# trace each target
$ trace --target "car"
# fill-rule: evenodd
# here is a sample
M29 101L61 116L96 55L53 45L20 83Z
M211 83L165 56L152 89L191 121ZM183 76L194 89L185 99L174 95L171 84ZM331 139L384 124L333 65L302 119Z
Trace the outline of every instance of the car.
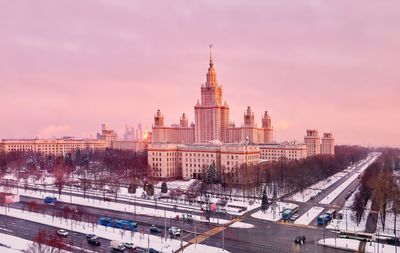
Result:
M172 236L180 236L181 234L181 229L180 229L176 227L170 227L169 230L169 234Z
M150 253L158 253L160 252L152 248L151 248L147 251Z
M400 245L400 238L392 237L390 239L389 237L386 241L388 244L393 245Z
M87 234L86 238L87 236L87 239L92 238L96 238L97 240L98 236L94 234Z
M157 227L153 224L150 228L150 232L153 233L161 233L162 232L160 228Z
M306 238L305 236L297 236L294 238L294 242L298 244L302 244L303 246L304 242L305 244Z
M290 220L294 221L300 216L297 214L293 214L290 218Z
M57 233L59 236L66 237L69 235L68 231L61 229L57 231Z
M87 239L88 244L98 246L102 245L101 244L101 243L98 238L99 237L92 237Z
M127 242L123 243L123 246L128 249L133 249L134 248L134 244L130 242Z
M147 250L141 247L135 247L133 250L133 252L138 253L146 253L147 251Z

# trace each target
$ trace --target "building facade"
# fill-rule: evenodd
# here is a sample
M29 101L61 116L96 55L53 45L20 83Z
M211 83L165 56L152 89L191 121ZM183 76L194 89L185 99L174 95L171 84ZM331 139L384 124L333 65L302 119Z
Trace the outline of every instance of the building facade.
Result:
M273 142L273 129L270 116L266 110L263 116L261 127L258 127L255 121L254 114L249 106L244 113L243 125L237 128L234 123L229 121L229 107L227 103L223 101L223 92L222 85L218 84L217 80L217 76L212 57L210 52L209 66L206 76L206 81L201 87L201 98L194 107L195 122L189 125L187 116L184 112L180 120L180 124L175 124L171 126L165 126L164 121L164 117L159 109L154 116L154 123L152 128L153 138L153 142L162 142L183 144L206 143L213 141L218 141L224 143L241 143L248 142L256 144Z
M102 140L106 142L107 143L107 147L110 148L112 147L112 141L116 141L118 140L118 136L116 132L113 130L109 128L108 124L104 124L106 123L102 124L102 132L97 134L97 138L98 140Z
M211 142L207 144L190 144L186 145L166 143L151 143L148 147L148 158L149 164L152 168L153 177L157 178L170 179L181 177L185 179L194 178L199 178L205 169L206 171L210 165L215 164L218 173L228 173L244 164L251 165L255 165L259 163L260 157L259 147L257 145L229 144L217 142Z
M41 153L45 155L63 156L69 153L71 153L78 149L82 150L87 149L96 151L105 150L107 145L105 141L101 140L87 139L75 139L68 137L69 138L55 139L4 139L0 142L1 150L6 153L14 151L19 152L34 152Z
M315 130L306 130L306 136L304 137L304 141L307 147L307 156L312 156L317 155L321 153L320 151L321 147L320 138L318 134L318 131L314 129Z
M260 157L261 161L270 161L274 162L278 161L283 158L290 160L298 160L303 159L307 157L307 147L305 143L293 142L285 142L281 143L275 143L263 144L259 145L260 153Z
M321 144L321 154L328 155L333 155L335 154L334 147L334 139L332 133L324 133L323 136Z

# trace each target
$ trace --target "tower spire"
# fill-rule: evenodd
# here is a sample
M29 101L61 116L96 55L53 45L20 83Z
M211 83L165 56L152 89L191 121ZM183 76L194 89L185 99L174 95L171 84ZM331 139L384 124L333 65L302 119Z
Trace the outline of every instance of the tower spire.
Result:
M213 66L212 51L212 46L214 45L210 44L209 45L209 63L211 68Z

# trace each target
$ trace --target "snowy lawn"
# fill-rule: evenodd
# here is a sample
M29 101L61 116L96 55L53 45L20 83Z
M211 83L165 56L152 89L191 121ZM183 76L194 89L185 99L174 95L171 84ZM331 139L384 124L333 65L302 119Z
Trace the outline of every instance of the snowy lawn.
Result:
M322 204L329 204L335 199L352 183L364 170L368 168L368 166L374 162L378 156L376 155L375 154L372 158L368 158L368 159L364 165L358 170L359 171L349 178L339 186L323 199L318 203Z
M168 239L165 240L161 237L148 234L143 234L138 232L132 233L129 231L114 228L106 227L100 225L83 222L78 222L67 219L63 219L56 217L21 210L12 208L9 208L8 215L12 217L36 222L54 227L57 229L61 228L67 230L72 230L79 233L88 234L93 233L103 238L110 240L114 240L128 242L132 242L136 245L143 247L147 247L148 239L150 242L150 247L159 250L167 247L171 250L175 251L180 248L180 240ZM214 252L218 251L213 247L203 245L207 247L207 251ZM4 207L0 207L0 212L4 212Z
M187 214L183 212L164 211L164 210L146 207L141 206L135 208L134 206L121 203L110 202L99 200L90 199L76 196L72 196L72 203L74 204L91 207L99 208L107 210L112 210L114 211L134 213L136 208L136 214L143 215L153 216L158 217L166 217L170 218L175 217L178 215L182 218L182 214ZM41 199L45 199L44 198L46 194L32 191L21 191L20 189L19 194L23 196L27 196ZM56 193L57 200L61 202L67 203L71 203L71 196L63 194L59 197ZM213 218L211 218L210 221L212 223L224 224L228 222L228 220ZM205 221L203 216L193 215L193 218L198 221ZM16 189L11 189L11 192L16 194ZM1 186L0 190L5 190Z
M356 221L355 216L351 208L353 204L355 196L358 191L359 190L356 190L345 203L343 208L337 212L343 214L343 218L342 220L334 219L330 222L330 224L326 226L327 229L336 230L362 231L365 231L366 227L367 218L369 214L371 206L371 200L368 201L362 218L359 224L356 224L355 219Z
M352 251L354 252L358 250L360 242L361 241L351 239L339 238L325 238L325 242L324 239L319 240L318 243L319 245L323 245L325 246L343 250Z
M27 240L14 236L6 234L0 233L0 242L1 244L9 246L10 248L2 246L0 246L0 252L9 253L14 253L19 252L19 253L23 250L26 250L32 242L32 241Z
M308 225L314 220L316 219L316 218L324 209L325 208L316 206L311 208L294 222L295 224L299 224Z
M294 208L299 206L292 203L282 202L276 202L276 206L274 209L272 203L269 207L265 212L262 212L261 210L257 212L252 214L251 216L258 219L273 221L277 221L281 219L282 217L282 211L287 208Z
M388 245L380 243L370 242L372 243L366 243L365 253L373 253L377 252L384 253L395 253L396 251L395 246L391 245ZM397 252L400 252L400 247L397 247Z
M380 217L379 215L378 222L378 228L377 233L379 229L379 234L382 235L393 236L395 235L394 231L395 227L397 231L396 235L399 236L400 230L400 215L397 215L396 223L396 227L394 221L395 219L394 214L391 212L387 211L386 214L385 225L385 229L383 229L380 219ZM400 253L400 249L399 252Z
M315 196L323 190L335 183L347 174L346 172L339 172L324 180L322 180L304 190L300 192L298 192L288 197L287 200L295 201L300 202L305 202L309 201L312 196Z

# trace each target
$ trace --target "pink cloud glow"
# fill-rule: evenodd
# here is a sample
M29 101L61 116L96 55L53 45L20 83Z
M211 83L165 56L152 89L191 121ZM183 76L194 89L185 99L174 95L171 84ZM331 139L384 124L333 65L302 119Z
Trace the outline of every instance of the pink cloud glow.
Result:
M259 125L263 110L269 111L276 126L278 140L302 139L306 128L316 128L322 131L332 131L338 143L351 144L400 146L400 73L399 69L400 49L400 1L343 1L221 1L105 1L49 1L0 1L0 99L2 106L0 112L0 138L32 137L44 133L85 137L98 131L102 122L107 122L118 131L122 131L124 124L143 122L144 126L151 127L153 114L158 108L162 110L168 124L176 122L184 111L193 121L193 107L200 96L200 84L204 82L208 58L208 43L213 42L215 64L219 82L224 88L224 99L230 104L232 120L239 126L242 122L242 115L247 105L253 106Z

